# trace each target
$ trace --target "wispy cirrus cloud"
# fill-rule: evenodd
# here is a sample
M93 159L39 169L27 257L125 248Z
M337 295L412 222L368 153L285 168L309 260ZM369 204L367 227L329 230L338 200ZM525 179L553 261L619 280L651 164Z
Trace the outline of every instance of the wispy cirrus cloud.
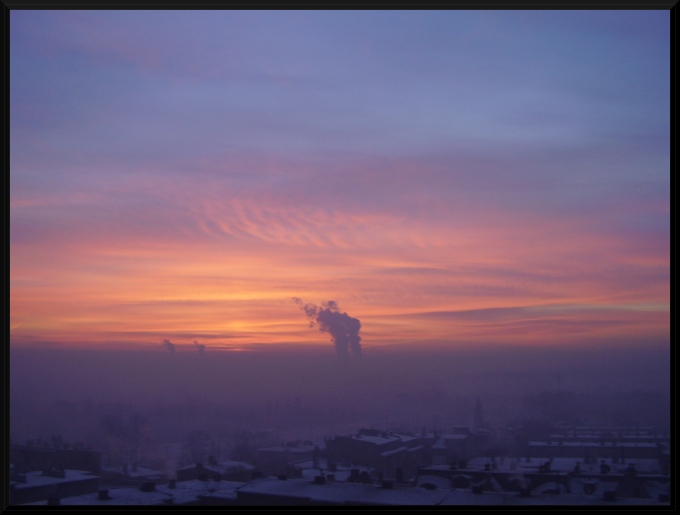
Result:
M486 13L285 13L225 12L166 13L86 11L13 12L11 71L10 291L12 317L26 322L11 329L12 337L50 341L52 333L77 338L79 330L111 340L115 321L126 320L121 332L155 343L182 335L222 334L245 341L310 341L289 322L289 308L280 303L292 296L346 300L361 313L366 339L443 338L457 325L496 338L508 331L560 340L559 334L621 334L608 315L625 327L664 332L664 309L637 310L625 321L626 306L663 306L669 303L670 241L667 14L662 12ZM526 306L568 306L558 313Z

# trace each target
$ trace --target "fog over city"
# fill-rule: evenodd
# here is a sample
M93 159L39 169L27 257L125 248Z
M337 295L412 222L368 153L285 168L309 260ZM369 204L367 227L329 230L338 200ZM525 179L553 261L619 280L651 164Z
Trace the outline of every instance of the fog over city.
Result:
M341 361L331 348L310 347L266 348L244 351L199 351L189 345L170 352L160 345L156 351L11 349L10 430L15 443L59 433L69 440L86 443L94 437L102 420L108 416L125 417L138 411L148 423L150 436L159 443L178 441L192 431L200 430L214 437L226 437L240 431L275 431L284 436L321 437L364 426L418 430L423 426L439 428L470 424L476 399L481 399L488 419L501 424L530 419L581 424L656 426L668 431L670 412L670 363L667 349L607 348L546 349L540 348L431 349L425 353L415 344L407 349L367 348L360 362Z

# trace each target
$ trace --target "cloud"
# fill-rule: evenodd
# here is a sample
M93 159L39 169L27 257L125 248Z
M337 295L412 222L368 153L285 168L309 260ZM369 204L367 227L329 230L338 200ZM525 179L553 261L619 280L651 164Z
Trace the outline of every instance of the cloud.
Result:
M310 320L310 328L317 324L320 331L330 333L338 356L347 356L351 353L355 358L361 355L361 338L359 334L361 327L360 321L358 319L351 317L345 313L341 313L336 302L332 300L322 304L320 308L313 304L305 304L300 298L294 297L293 299L298 306L302 309Z

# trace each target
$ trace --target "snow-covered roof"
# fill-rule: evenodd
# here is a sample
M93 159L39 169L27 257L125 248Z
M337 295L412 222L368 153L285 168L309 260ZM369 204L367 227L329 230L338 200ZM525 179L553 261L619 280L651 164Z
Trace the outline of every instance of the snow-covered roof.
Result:
M193 481L177 482L174 489L166 485L156 486L154 491L146 492L136 488L120 488L108 489L108 499L99 499L99 493L94 493L77 496L62 498L59 504L68 506L85 505L103 506L138 505L179 505L197 501L205 497L218 498L232 500L236 499L236 490L245 484L241 482L217 481ZM38 505L46 505L47 500L29 504Z
M380 456L387 457L404 452L408 449L404 446L402 446L395 449L390 450L380 453Z
M108 489L108 500L99 500L98 493L94 493L71 497L67 497L60 499L60 505L71 506L87 505L98 506L104 506L109 505L113 506L128 505L162 505L166 504L171 500L171 496L165 493L157 491L148 492L144 492L136 488L122 488L118 489ZM33 505L45 505L48 501L40 501L42 502L29 503Z
M565 434L554 434L550 435L550 439L581 440L600 440L604 438L609 440L617 438L627 440L668 440L667 436L656 434L617 433L612 434L600 433L569 433Z
M420 467L420 470L425 471L448 471L452 470L450 465L440 464L442 465L432 465L424 467Z
M101 468L102 472L115 473L126 475L132 478L139 477L144 477L165 476L165 472L144 467L136 467L134 470L133 467L128 467L126 472L122 466L106 466Z
M612 458L598 459L596 463L584 463L584 459L561 457L554 458L544 457L533 457L528 461L524 458L519 460L512 458L506 458L502 460L496 460L496 470L502 472L538 472L540 466L550 461L550 472L572 472L578 462L582 473L600 473L600 465L603 461L611 467L610 474L622 473L631 464L635 465L636 469L639 473L647 473L652 474L659 473L659 463L657 459L628 459L623 463L615 463ZM467 467L473 469L482 469L486 464L490 464L491 460L486 457L476 457L467 461ZM448 466L442 466L445 470Z
M310 481L319 475L319 470L322 470L325 475L332 474L336 481L346 481L351 474L351 469L356 469L360 471L366 471L370 473L373 469L363 466L345 466L336 464L336 470L334 471L329 470L327 459L318 459L318 466L314 467L314 460L306 460L292 465L301 472L302 478Z
M69 482L90 480L100 478L87 471L84 471L65 469L63 478L44 475L42 471L33 471L25 473L26 482L11 482L15 489L23 489L52 484L68 483Z
M435 475L429 475L426 474L417 476L417 487L425 484L429 484L436 485L437 489L446 490L451 490L451 481L447 478L441 476Z
M225 461L214 464L203 464L202 466L205 471L216 473L225 474L242 470L254 470L254 466L246 462L234 461ZM188 471L196 469L197 465L195 464L179 469L179 471Z
M279 480L275 478L261 478L243 486L237 491L246 494L281 497L302 502L322 502L342 504L381 505L538 505L544 506L567 505L660 505L659 499L619 499L615 501L604 501L603 496L604 491L616 490L616 483L601 482L594 495L583 495L578 493L542 494L533 494L528 497L522 497L517 493L495 492L473 493L468 490L442 488L434 481L441 482L441 478L423 476L423 483L429 482L438 486L433 490L417 487L394 486L388 489L375 485L368 485L349 483L336 483L314 484L308 481L297 479Z
M657 443L639 442L616 442L608 441L604 442L594 441L566 441L562 442L558 441L532 441L527 444L531 447L610 447L642 448L657 448Z
M173 504L184 504L198 500L203 497L207 497L227 499L231 500L236 499L236 490L245 484L244 482L221 481L207 480L209 481L192 480L190 481L179 481L175 483L175 488L172 488L168 485L161 485L156 487L157 491L167 494L171 496Z
M298 445L294 446L273 446L261 448L256 451L261 452L288 452L293 454L296 453L307 453L312 452L319 446L311 445Z
M239 491L248 494L256 494L322 502L358 504L405 505L432 505L437 504L445 497L446 493L435 490L434 491L416 487L395 486L389 489L381 488L381 486L352 483L330 482L323 484L315 484L309 481L297 479L281 480L274 478L260 478L242 487Z
M467 490L455 490L447 494L441 505L503 505L514 505L518 506L527 505L542 505L546 506L561 505L592 505L594 500L574 495L532 495L528 497L522 497L515 493L484 492L478 495Z
M605 491L615 491L619 485L619 481L607 481L598 479L576 478L570 482L570 489L572 494L594 498L602 498Z
M383 445L391 443L400 441L401 439L397 436L376 436L360 434L358 435L352 435L350 438L354 440L358 440L372 443L376 445Z

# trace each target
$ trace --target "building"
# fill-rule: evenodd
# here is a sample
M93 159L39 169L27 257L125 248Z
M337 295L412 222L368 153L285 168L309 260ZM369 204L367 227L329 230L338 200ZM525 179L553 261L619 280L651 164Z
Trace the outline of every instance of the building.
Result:
M324 475L328 481L345 482L343 481L358 482L358 480L366 481L365 478L369 478L369 482L373 481L370 477L376 477L376 471L370 468L358 466L354 467L349 467L330 462L324 458L308 460L292 464L291 468L293 477L304 479L312 481L319 475Z
M460 432L451 434L442 434L437 437L437 441L431 446L432 464L449 464L458 462L462 460L467 460L473 456L474 448L474 441L471 433Z
M442 479L447 480L450 486L456 489L469 490L476 493L524 493L528 495L584 495L590 499L603 496L605 491L610 493L606 496L621 499L655 499L663 501L665 494L666 500L670 481L669 476L659 475L656 470L656 460L641 460L637 463L622 464L611 459L587 464L572 458L540 458L495 460L487 458L475 458L461 466L434 465L420 468L416 484L429 482L442 486ZM431 478L438 478L434 482Z
M401 482L414 476L419 466L430 461L430 447L433 439L431 435L421 434L420 436L408 434L401 434L373 429L361 429L358 434L347 436L337 436L326 441L326 456L328 460L348 467L359 465L376 469L380 477L394 479Z
M383 482L379 485L328 481L322 478L314 481L299 479L268 478L255 479L236 491L238 505L293 505L297 506L308 505L318 506L345 505L378 505L389 506L412 505L435 505L441 503L447 495L446 491L435 491L419 488L396 485L389 481Z
M580 440L574 441L552 440L550 441L533 441L528 443L527 450L528 457L566 457L580 459L587 463L597 461L601 459L612 459L619 460L624 464L626 460L635 459L661 459L663 452L662 444L655 443L622 441L584 441Z
M168 478L164 472L157 470L139 466L131 466L124 465L120 466L106 466L102 467L100 476L102 485L115 486L130 486L134 487L138 486L142 483L151 481L157 484L167 482Z
M178 505L217 505L222 506L236 504L237 495L236 494L237 489L243 486L245 482L226 481L222 480L209 479L207 480L177 481L172 480L166 485L158 486L156 490L170 495L172 500L166 504Z
M10 463L14 464L15 470L23 472L55 468L87 471L96 474L100 474L101 458L101 453L83 447L79 445L71 446L62 443L58 440L50 443L46 442L38 442L42 445L37 445L36 441L30 440L27 445L10 445Z
M10 481L9 502L11 506L39 501L49 501L56 502L57 499L98 492L100 478L88 472L68 469L49 469L44 471L34 471L26 473L10 473Z
M319 458L322 451L322 446L315 445L310 441L302 442L291 443L279 446L268 447L257 449L255 461L255 467L257 471L265 475L290 475L292 472L292 464L300 462Z
M617 482L602 482L591 492L564 493L554 486L546 483L543 488L529 493L525 491L508 492L502 491L486 491L478 489L453 489L431 483L425 483L419 486L400 485L385 480L378 485L328 481L320 477L313 481L267 477L254 480L236 490L236 505L279 506L423 506L512 505L539 505L543 506L570 505L578 506L603 505L639 505L644 506L669 505L668 495L663 494L650 498L624 498L616 495Z
M177 470L176 477L177 481L181 482L193 480L214 480L216 479L226 481L248 481L252 478L254 467L247 463L236 461L230 461L218 462L210 456L207 464L197 463Z
M137 488L123 488L101 489L96 493L87 494L60 499L50 503L66 506L95 506L99 507L112 506L167 506L230 505L236 502L236 489L244 485L244 483L211 480L203 481L197 480L182 482L171 480L168 484L159 486L151 482L145 482ZM48 504L47 500L29 504L43 505Z

